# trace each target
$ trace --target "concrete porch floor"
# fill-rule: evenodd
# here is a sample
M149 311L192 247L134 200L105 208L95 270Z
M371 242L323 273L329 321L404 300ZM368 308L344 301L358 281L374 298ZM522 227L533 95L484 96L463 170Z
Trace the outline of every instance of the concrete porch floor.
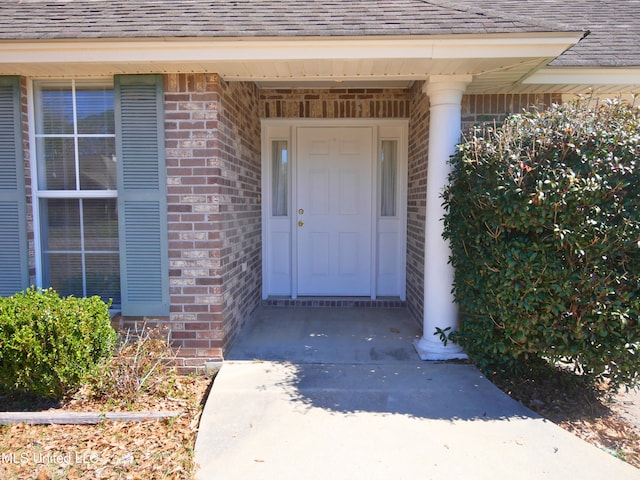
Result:
M245 360L286 361L294 363L350 363L421 362L412 344L413 340L420 337L422 333L421 326L411 317L406 309L356 308L292 308L262 307L244 329L240 337L227 355L226 360Z
M229 353L215 381L203 413L195 449L199 480L224 479L332 480L447 479L640 479L640 471L546 421L495 388L472 364L420 362L411 342L421 335L421 327L402 309L261 308Z

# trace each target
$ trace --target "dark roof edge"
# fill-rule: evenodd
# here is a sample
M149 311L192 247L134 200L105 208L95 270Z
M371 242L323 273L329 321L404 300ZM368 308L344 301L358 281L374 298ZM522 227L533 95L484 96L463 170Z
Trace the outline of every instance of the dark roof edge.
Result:
M360 41L371 42L380 41L435 40L470 39L484 38L489 39L549 37L558 36L571 36L572 34L583 33L582 38L589 32L581 30L568 30L566 31L503 32L498 33L424 34L372 35L294 35L222 36L165 36L107 37L52 37L30 38L0 38L0 44L64 43L77 42L110 42L123 43L166 42L167 44L183 42L253 42L266 41L275 42L308 41Z

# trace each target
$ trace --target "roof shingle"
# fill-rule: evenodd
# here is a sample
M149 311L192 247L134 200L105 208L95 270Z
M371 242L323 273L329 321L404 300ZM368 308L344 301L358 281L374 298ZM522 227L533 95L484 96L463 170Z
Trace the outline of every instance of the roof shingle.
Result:
M456 3L467 5L490 4L490 9L508 12L522 19L533 16L543 22L551 22L562 21L570 24L577 30L587 30L591 32L577 44L552 62L551 66L582 66L623 67L640 66L640 0L493 0L487 1L455 0Z
M484 34L493 33L551 31L563 28L556 24L544 25L533 19L522 20L496 12L488 14L464 4L458 5L442 0L316 0L304 2L293 0L73 0L3 0L0 4L0 39L131 38L185 37L326 36L397 35L435 35L469 33Z

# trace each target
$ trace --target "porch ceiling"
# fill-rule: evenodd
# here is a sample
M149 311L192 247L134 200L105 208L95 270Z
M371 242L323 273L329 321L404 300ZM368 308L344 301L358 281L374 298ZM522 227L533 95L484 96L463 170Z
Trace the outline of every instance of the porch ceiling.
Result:
M249 39L133 40L51 41L22 41L0 42L0 75L21 75L31 77L103 76L128 73L217 73L228 81L252 81L264 88L338 88L376 86L406 88L414 81L425 79L432 75L473 75L473 81L468 88L468 93L533 92L549 91L573 93L584 90L586 85L596 85L598 90L616 92L634 90L640 82L637 70L608 84L602 74L598 82L580 80L580 74L575 71L572 77L543 75L537 72L549 72L548 63L582 38L582 32L497 35L382 38Z
M521 58L495 59L445 59L439 60L418 58L406 59L297 60L283 60L275 62L259 61L239 61L148 63L107 62L18 64L18 63L0 65L0 74L17 74L30 77L103 76L118 74L157 73L216 73L228 81L253 81L263 88L337 88L360 87L383 84L387 87L406 88L415 80L423 80L432 75L473 75L475 81L469 86L470 91L484 92L499 89L508 89L518 84L541 64L552 59L536 60Z

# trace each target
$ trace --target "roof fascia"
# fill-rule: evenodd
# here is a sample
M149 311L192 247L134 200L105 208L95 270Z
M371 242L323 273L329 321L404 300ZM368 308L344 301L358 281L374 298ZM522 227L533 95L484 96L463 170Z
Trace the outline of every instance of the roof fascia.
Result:
M247 61L335 59L420 58L489 58L556 57L582 39L583 32L548 33L489 35L466 35L427 37L370 37L290 38L206 39L179 39L171 38L158 40L140 39L6 41L0 42L0 63L28 63L91 62L126 62Z
M521 83L526 84L553 85L557 84L578 85L610 85L614 84L625 85L638 85L640 88L640 67L600 67L596 68L590 67L549 67L538 70Z

